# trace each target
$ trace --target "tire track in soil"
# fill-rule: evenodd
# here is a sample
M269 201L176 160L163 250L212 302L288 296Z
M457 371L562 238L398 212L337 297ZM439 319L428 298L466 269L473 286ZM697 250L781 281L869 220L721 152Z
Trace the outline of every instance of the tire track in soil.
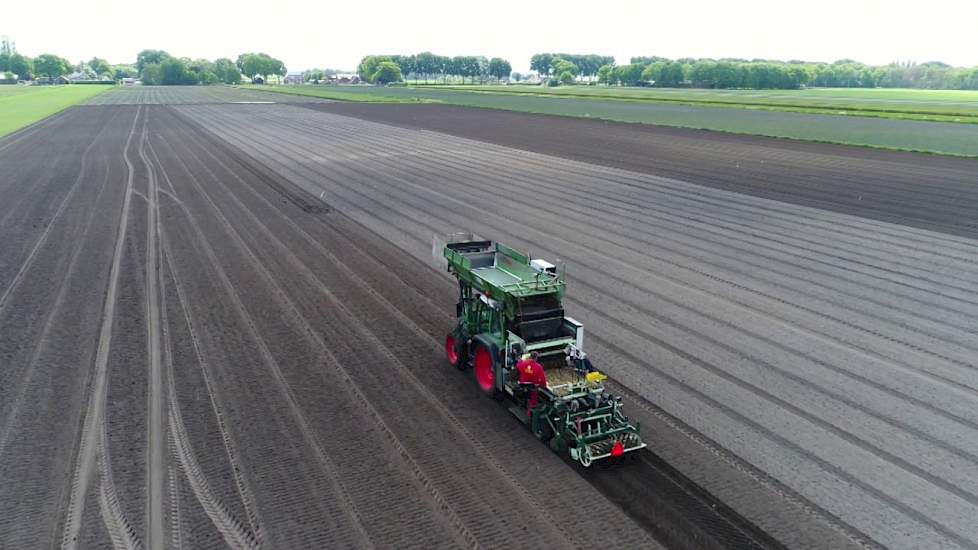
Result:
M358 543L366 547L372 546L369 537L363 529L357 510L338 477L329 455L322 449L302 411L298 406L292 389L287 383L281 371L260 334L254 321L248 312L234 285L228 276L195 217L189 210L185 210L186 217L205 253L242 319L247 324L249 332L258 346L264 362L268 366L277 382L277 386L284 396L308 445L313 449L335 484L335 490L345 496L340 499L348 504L344 509L359 533ZM195 177L191 172L187 172L188 177L201 192ZM365 406L370 407L369 401L363 400ZM186 208L185 204L180 202L181 208ZM164 139L163 143L172 148Z
M243 507L254 544L260 546L261 540L261 530L251 490L241 473L240 454L236 449L225 423L225 416L222 410L213 379L214 375L209 372L192 319L186 296L169 257L165 253L166 246L161 252L161 265L165 265L171 280L181 316L186 327L196 363L199 368L209 403L234 482L237 494ZM170 385L169 406L175 409L177 424L182 433L186 435L186 429L180 412L179 399L174 385L173 352L168 326L165 302L165 290L161 294L161 300L164 305L161 309L167 353L166 367ZM157 166L170 191L160 191L183 208L183 204L171 193L175 192L168 174L151 141L147 144ZM186 465L194 465L194 470L202 472L193 452L189 437L185 437L183 447L189 452L181 453L179 458L184 465L185 475L190 475L186 471ZM207 480L203 478L197 482L198 487L203 487ZM217 497L207 497L208 501L220 502ZM163 231L159 230L160 240L163 241ZM165 282L161 282L161 290L166 288ZM220 503L219 507L227 508L226 504ZM227 514L233 518L233 514L228 509ZM161 281L164 277L161 270ZM241 523L234 519L233 523ZM169 438L173 438L172 431Z
M75 271L83 246L77 246L73 253L64 277L59 284L55 300L43 322L43 327L38 337L34 337L32 348L26 370L22 376L19 384L11 384L20 388L15 397L10 403L10 409L4 414L0 414L0 418L5 418L0 429L0 456L3 455L16 417L19 413L41 354L43 349L43 345L48 339L58 312L62 309L68 288L68 283ZM84 228L79 237L80 242L89 235L96 212L94 207L83 224ZM106 171L102 183L97 191L94 203L98 203L109 181L108 163L106 161Z
M104 412L108 356L111 343L117 290L120 277L120 268L128 224L135 168L127 155L142 111L138 108L123 153L128 172L126 191L117 234L100 332L89 401L81 434L71 490L65 513L62 548L73 550L77 545L86 498L95 473L96 460L100 457L104 465L102 475L109 474L107 457L103 454L105 439ZM120 533L121 523L116 521L106 525L113 540L128 540L128 534ZM102 501L112 510L110 497L111 481L102 477Z
M294 303L286 296L276 282L239 238L238 244L249 254L249 262L271 287L276 289L277 297L303 327L304 336L319 348L321 356L329 358L328 363L339 369L346 387L398 451L399 455L411 465L412 472L423 487L439 505L443 513L450 518L451 523L466 542L466 546L481 547L477 539L457 516L452 508L439 493L435 486L400 443L397 437L371 402L363 395L335 357L332 350L326 347L298 311ZM339 493L346 495L341 499L347 503L347 514L358 514L355 503L336 476L336 469L328 455L321 447L309 425L304 419L285 377L277 366L274 358L264 343L259 343L265 363L270 365L282 390L288 393L288 400L296 415L300 426L319 456L321 462L327 463ZM253 336L258 342L262 340L234 287L221 267L216 255L209 247L203 233L194 221L194 216L188 211L187 216L220 275L227 290L240 310L242 316L247 318ZM195 176L188 170L187 175L202 196L207 198ZM364 544L369 543L369 538L358 518L357 522ZM234 234L227 220L223 219L224 226Z
M389 360L404 372L410 382L439 413L449 420L451 425L463 435L480 453L487 462L517 490L525 500L534 503L534 512L542 515L545 525L556 525L556 521L547 513L546 508L532 497L531 493L505 470L451 412L441 405L440 400L423 385L403 362L391 350L388 343L381 342L376 335L359 321L360 317L349 311L344 304L355 302L351 300L341 300L300 260L267 227L257 216L237 199L234 194L227 190L230 200L235 203L252 222L252 226L261 228L264 235L274 241L283 255L287 256L291 265L302 273L310 282L318 287L319 292L335 301L336 308L348 315L348 322L357 327L355 332L369 342L371 348L382 350ZM331 263L345 268L344 264L334 255L318 244L309 235L290 223L293 228L300 232L301 236L318 249L321 254L329 258ZM413 323L372 289L366 291L382 304L383 308L393 313L407 326L414 327ZM362 286L363 282L346 267L345 274L352 280ZM206 168L207 163L200 163L218 185L224 187L220 179ZM223 217L214 199L207 199L215 211ZM564 532L556 530L550 533L557 538L564 537ZM569 539L564 539L564 548L573 545ZM440 345L433 341L433 349L439 349ZM244 241L238 236L240 245L245 246ZM211 156L213 160L220 162L218 158ZM230 231L237 232L227 224ZM199 149L207 152L206 146Z
M165 356L165 374L167 390L169 418L169 435L171 455L176 458L191 490L206 514L220 533L229 547L235 550L253 550L261 547L253 527L250 531L233 514L229 508L214 495L204 474L198 463L183 421L175 386L172 359L172 345L168 331L164 328L163 333ZM160 250L161 257L160 288L164 289L163 276L163 267L173 277L172 266L164 253L165 245ZM163 327L168 327L166 311L166 295L163 291L160 296L161 306L161 323ZM171 520L171 539L179 539L180 527L179 521ZM189 315L183 303L184 297L178 291L178 306L185 315ZM171 481L171 503L179 502L173 489L175 482ZM169 472L172 480L176 475L174 466L170 465ZM193 345L199 358L200 353L195 339Z
M0 314L2 314L11 294L15 290L34 261L38 253L44 246L52 229L70 203L86 171L88 156L91 150L99 140L105 128L110 126L111 120L106 122L85 149L81 157L82 166L79 170L78 175L47 224L26 258L12 280L0 295Z
M147 332L149 378L148 391L147 448L146 521L146 547L151 550L163 550L164 546L164 480L167 470L164 451L166 428L164 416L163 371L161 356L161 337L158 281L160 276L160 253L158 246L160 232L157 184L155 170L145 151L150 113L148 109L143 121L143 131L137 151L148 173L147 202L147 234L145 274L146 280L146 299L145 312Z

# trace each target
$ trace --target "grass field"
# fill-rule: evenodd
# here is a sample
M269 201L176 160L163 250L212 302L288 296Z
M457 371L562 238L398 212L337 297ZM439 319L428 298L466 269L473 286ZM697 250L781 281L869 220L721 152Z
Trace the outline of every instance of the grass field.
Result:
M350 86L334 92L334 88L292 87L274 88L266 85L265 90L289 93L302 93L341 100L379 102L426 101L463 106L498 109L541 114L582 117L624 122L699 129L812 141L963 156L978 157L978 124L868 117L810 112L791 112L787 109L773 110L662 101L626 101L596 97L585 98L554 94L484 93L449 87L390 87ZM915 91L901 91L890 100L913 99ZM831 100L833 92L838 102L841 90L825 91ZM871 95L868 99L880 101L885 98Z
M0 87L0 136L3 136L59 112L68 107L84 101L111 88L111 86L83 85L73 86L10 86Z
M899 89L817 89L795 90L721 90L645 88L590 86L577 86L553 88L538 86L449 86L436 88L479 93L517 94L678 104L786 111L826 114L837 114L915 120L969 123L978 123L978 91L921 90Z

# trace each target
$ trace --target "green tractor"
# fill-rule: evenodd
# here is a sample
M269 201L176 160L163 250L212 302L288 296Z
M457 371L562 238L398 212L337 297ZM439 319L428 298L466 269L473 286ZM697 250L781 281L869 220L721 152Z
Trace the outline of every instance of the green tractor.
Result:
M448 242L441 250L449 270L459 282L459 300L456 307L457 325L446 337L445 349L448 362L460 370L472 370L476 383L485 393L499 399L512 401L510 411L556 452L565 453L585 467L599 460L619 457L643 448L647 445L640 438L638 425L632 425L622 411L621 398L608 393L603 384L605 376L595 370L583 350L583 325L565 315L561 302L567 284L555 265L543 260L534 259L503 244L468 238ZM521 358L534 351L546 377L546 385L521 383L516 367ZM536 406L527 407L535 399Z

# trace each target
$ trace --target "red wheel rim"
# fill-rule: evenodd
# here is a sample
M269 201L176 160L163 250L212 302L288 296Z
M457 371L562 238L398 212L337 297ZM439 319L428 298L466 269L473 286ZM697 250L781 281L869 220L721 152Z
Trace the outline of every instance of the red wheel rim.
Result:
M493 362L491 354L483 345L477 348L474 359L474 372L478 385L486 392L492 391L495 387L494 383Z
M445 348L446 356L450 364L454 366L458 364L459 358L458 353L456 347L456 340L452 334L450 334L446 337Z

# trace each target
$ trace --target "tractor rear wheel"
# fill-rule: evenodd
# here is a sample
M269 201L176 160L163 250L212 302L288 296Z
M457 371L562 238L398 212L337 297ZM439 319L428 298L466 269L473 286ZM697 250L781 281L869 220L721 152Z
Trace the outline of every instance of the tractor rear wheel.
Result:
M456 332L452 331L446 336L445 347L446 357L449 363L454 367L460 370L464 370L467 366L466 347L456 336Z
M473 370L476 381L480 388L486 393L490 395L495 395L496 391L494 361L491 351L483 344L477 344L473 358Z

